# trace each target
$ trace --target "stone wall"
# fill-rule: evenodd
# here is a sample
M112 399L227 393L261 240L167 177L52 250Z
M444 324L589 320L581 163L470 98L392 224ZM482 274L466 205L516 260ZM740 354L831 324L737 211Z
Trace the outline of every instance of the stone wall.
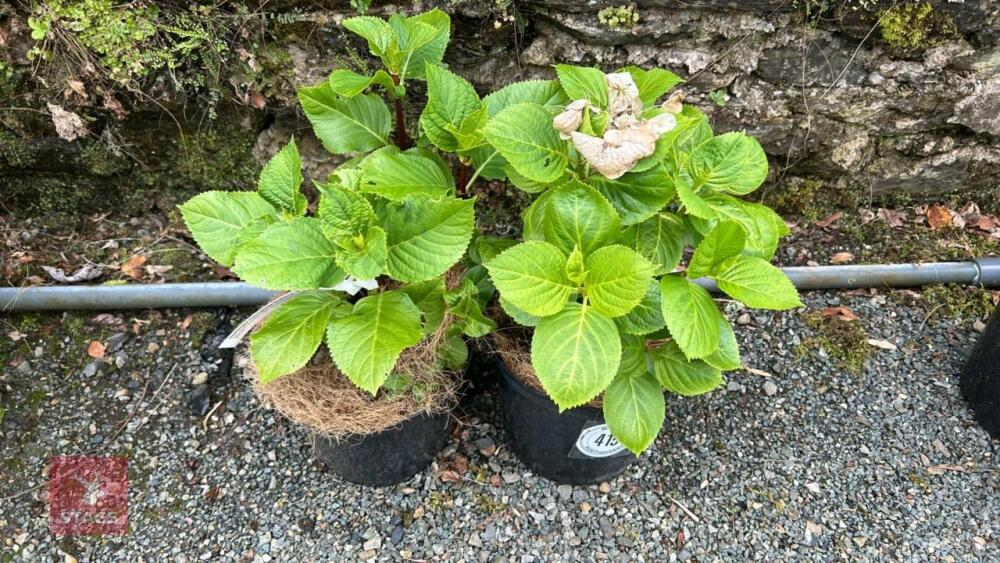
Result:
M558 62L599 66L607 70L628 64L667 67L688 80L683 87L690 101L709 113L717 130L746 129L760 139L772 161L771 192L822 181L824 192L863 194L871 200L907 194L931 199L957 193L988 206L997 199L1000 163L1000 3L989 0L935 1L928 6L868 0L704 0L688 1L654 0L635 2L638 24L611 29L598 13L610 3L545 0L521 2L451 0L404 6L408 12L439 5L453 15L454 31L446 61L484 93L514 80L551 75L550 65ZM319 81L335 65L363 62L363 42L344 36L337 23L354 12L347 6L316 11L312 2L287 1L265 5L278 13L262 33L265 40L287 52L287 69L262 92L250 90L220 105L214 122L198 111L196 96L152 82L149 97L108 94L125 107L125 118L96 93L78 101L59 84L73 76L39 68L24 55L32 45L24 13L13 12L0 19L0 39L7 47L6 61L16 70L5 86L0 77L0 106L23 108L0 111L0 188L6 210L30 212L64 208L60 203L38 203L54 195L78 209L102 209L119 200L164 206L192 191L248 184L260 162L291 134L307 135L308 126L295 110L294 86ZM45 109L53 100L84 117L90 135L70 143L59 138ZM334 162L307 138L304 143L312 172L319 175ZM387 14L400 8L375 2L372 14Z

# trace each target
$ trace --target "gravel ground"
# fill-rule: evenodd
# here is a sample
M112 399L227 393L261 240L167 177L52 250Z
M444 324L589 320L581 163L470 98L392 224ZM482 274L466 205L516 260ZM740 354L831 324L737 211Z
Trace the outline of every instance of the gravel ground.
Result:
M0 378L0 404L7 413L0 427L0 561L397 560L502 561L600 560L691 561L793 560L828 561L1000 561L1000 479L996 443L977 427L958 393L957 373L977 336L974 318L928 319L928 308L881 296L813 293L806 300L812 314L728 311L737 322L747 371L730 373L726 389L695 399L668 398L667 424L653 448L617 480L594 487L558 486L527 472L506 448L494 399L496 380L488 381L460 418L460 429L432 468L400 486L372 490L339 482L311 460L307 433L259 407L236 371L226 376L226 359L211 350L228 321L226 311L125 312L114 315L7 316L3 321L8 344ZM130 459L130 532L122 538L54 537L47 528L45 459L52 454L129 455ZM870 353L858 374L846 369L845 354L826 338L817 310L847 305L865 332L855 354ZM92 360L84 351L92 339L106 345L103 360ZM462 473L460 482L442 480L446 467Z

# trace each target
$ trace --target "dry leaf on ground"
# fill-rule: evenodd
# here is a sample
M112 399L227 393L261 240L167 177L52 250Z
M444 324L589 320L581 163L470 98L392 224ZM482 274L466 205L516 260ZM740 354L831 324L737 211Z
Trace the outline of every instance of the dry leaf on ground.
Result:
M962 466L953 464L939 464L927 468L927 473L934 475L940 475L948 471L960 472L964 472L965 470Z
M121 271L124 275L137 280L141 278L142 274L142 270L147 260L146 256L134 255L127 260L121 267Z
M944 206L938 205L931 205L926 208L925 214L929 227L935 230L947 227L953 225L952 212Z
M838 211L834 213L821 220L816 221L815 224L817 226L825 229L831 226L839 221L844 215L843 211Z
M100 342L95 340L90 342L87 349L87 354L91 357L97 359L103 359L105 355L105 346Z
M883 220L892 228L899 228L903 226L908 219L908 215L905 211L901 211L892 209L879 208L877 211L877 217Z
M836 265L847 264L853 262L856 256L849 252L839 252L832 255L830 259L830 263Z
M56 104L49 103L47 106L49 111L52 115L52 120L59 137L67 141L72 141L90 134L82 118L78 115L72 112L66 110L62 107Z
M834 307L828 307L821 310L820 313L822 317L834 317L846 321L855 321L859 319L847 306L836 306Z
M93 265L86 265L77 270L72 275L67 275L64 270L48 266L42 266L42 269L55 281L61 283L76 283L84 281L91 281L101 276L104 273L100 267Z
M871 339L871 338L866 341L870 345L881 349L890 350L898 350L897 346L891 342L883 339Z

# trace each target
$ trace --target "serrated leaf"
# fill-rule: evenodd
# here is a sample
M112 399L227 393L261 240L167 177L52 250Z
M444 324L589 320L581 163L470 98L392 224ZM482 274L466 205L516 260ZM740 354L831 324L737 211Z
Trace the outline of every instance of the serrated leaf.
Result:
M371 226L367 230L363 239L361 248L351 247L341 249L336 256L337 265L348 275L360 280L373 279L385 273L388 253L385 231L377 226Z
M383 56L394 36L393 31L387 22L383 19L369 16L359 16L345 19L342 24L347 29L365 39L368 43L369 49L373 55L379 57Z
M484 179L493 180L500 180L506 178L506 170L509 165L504 157L494 148L485 142L481 145L471 150L465 150L460 153L461 158L467 158L471 167L475 170L479 170L479 177Z
M638 88L640 98L646 107L653 105L659 97L675 86L683 82L681 78L675 74L667 70L658 68L654 68L646 70L633 66L622 68L619 72L628 72L632 77Z
M681 396L697 396L711 391L722 385L724 381L720 370L700 360L688 360L674 341L668 341L653 352L653 373L661 385L668 390Z
M436 331L443 320L447 307L445 300L445 287L443 278L439 277L419 282L405 285L401 289L421 311L424 317L424 330L427 335Z
M434 161L426 157L410 154L399 154L381 153L366 162L363 166L361 180L359 186L360 190L380 196L395 202L400 202L411 196L445 197L454 191L454 182L450 174L446 174Z
M451 130L459 128L464 120L482 108L482 102L472 86L463 78L445 69L435 65L428 65L427 70L428 101L420 117L420 125L428 140L441 150L453 152L459 149L459 141Z
M618 317L627 314L642 300L653 280L654 266L637 252L620 245L611 245L600 248L588 256L585 261L586 279L584 286L588 300L596 311L610 318Z
M787 231L787 227L776 213L763 205L744 202L724 194L712 192L708 192L704 194L703 200L712 210L717 217L734 221L740 224L747 234L745 253L768 261L775 254L781 234Z
M340 370L358 387L374 395L386 379L403 350L418 343L424 337L420 322L421 313L406 294L400 291L384 291L364 298L355 303L352 313L330 321L327 333L327 342L332 358Z
M682 221L675 215L667 213L660 213L637 225L630 226L624 233L622 240L626 245L639 253L653 264L657 275L665 274L674 270L680 262L685 244L685 228Z
M545 237L544 232L545 209L548 202L551 198L553 191L549 190L542 193L522 212L523 231L522 235L524 240L544 240Z
M486 235L479 235L473 241L469 249L469 256L472 261L477 264L482 264L491 260L504 251L519 243L515 239Z
M344 279L344 274L337 267L334 259L336 247L324 236L317 219L304 217L274 224L267 228L257 239L246 244L237 252L233 271L245 281L253 285L267 289L281 290L302 289L315 289L323 287L331 287Z
M762 259L748 256L734 256L723 263L711 274L721 290L750 307L782 310L803 306L797 291L788 278L781 270Z
M537 182L518 173L510 164L505 162L503 170L506 177L514 186L528 193L540 193L551 188L564 183L568 179L565 175L550 183L545 183Z
M390 75L383 70L379 70L372 76L363 75L347 69L338 69L331 72L328 81L333 91L339 95L348 98L356 96L373 84L379 85L391 92L395 86Z
M337 97L327 81L316 86L299 88L298 95L304 112L312 124L314 131L326 149L335 154L374 150L386 144L391 122L389 110L381 98L373 94L364 94L349 98Z
M259 329L252 334L250 348L253 361L262 383L267 383L277 378L294 372L304 366L315 353L319 346L334 309L342 301L335 293L327 291L315 291L298 294L282 304L268 316Z
M616 376L621 358L621 342L614 322L588 306L570 302L563 310L554 315L542 318L535 327L532 342L532 364L543 388L561 411L587 403L601 393Z
M255 219L265 216L275 216L275 208L255 192L232 192L210 191L195 196L180 206L181 213L187 227L203 252L218 263L228 267L232 267L238 234Z
M661 308L659 284L655 281L650 283L648 290L638 304L626 314L614 319L622 332L631 335L647 335L666 327Z
M696 248L685 274L688 278L693 279L710 274L721 264L728 259L741 253L746 243L746 233L740 225L732 221L721 221L710 231Z
M555 66L559 82L570 100L587 99L592 105L602 109L607 108L608 102L608 88L605 76L601 70L591 67L583 67L559 64Z
M438 200L423 197L410 199L400 204L387 205L381 217L383 229L387 232L388 244L388 272L395 279L405 282L417 282L443 274L463 256L472 236L475 227L474 216L475 199L460 199L446 198Z
M483 101L488 110L488 114L491 118L505 108L522 103L533 103L541 106L553 114L559 111L568 101L558 82L553 80L529 80L511 84L487 96Z
M558 133L552 125L552 115L540 105L528 103L522 103L505 108L490 119L485 128L486 138L518 173L534 181L544 183L552 182L561 177L565 171L568 164L568 144L559 138Z
M524 311L511 304L502 294L498 300L499 303L502 308L514 321L523 326L536 326L540 318Z
M357 193L335 184L320 186L321 194L317 208L317 216L323 233L331 240L335 240L345 237L351 237L364 233L377 223L377 218L371 205L364 197Z
M712 366L725 371L739 369L742 365L738 343L734 332L729 322L724 317L720 322L720 341L719 348L713 353L703 358L703 361Z
M457 326L461 328L462 333L471 338L478 338L491 332L497 327L492 321L484 316L478 299L479 291L473 281L467 278L463 278L458 288L446 293L446 299L449 313L454 317Z
M279 220L272 215L266 215L253 220L237 233L234 246L234 252L238 252L244 246L248 243L256 239L269 227Z
M665 417L665 399L660 385L652 374L644 371L636 374L621 373L615 377L605 391L603 399L603 415L610 431L619 442L636 455L640 454L653 443L661 428Z
M696 193L689 181L689 180L682 176L675 179L675 185L678 197L687 214L703 219L714 219L717 215L713 208L706 202L700 194Z
M567 254L579 247L585 256L619 237L621 225L619 217L611 204L599 193L589 186L575 180L551 191L545 207L542 228L546 241L553 244Z
M584 258L583 254L578 247L571 252L567 258L564 270L567 278L573 285L579 286L583 284L586 276L586 269L584 265Z
M702 187L716 191L744 195L756 190L763 182L767 175L768 165L766 155L758 142L742 132L730 132L712 138L698 145L691 154L690 165L690 173L696 189Z
M258 184L258 193L276 208L283 211L287 216L300 216L304 214L307 206L307 200L300 190L303 179L301 171L301 160L293 137L265 166L261 172Z
M688 358L702 358L716 351L719 345L719 321L723 317L708 292L699 286L677 275L667 275L660 279L661 303L661 311L671 335Z
M566 257L559 249L548 243L540 241L528 241L509 248L485 265L501 297L513 306L530 314L542 317L552 315L564 309L570 297L576 288L565 276Z
M661 210L674 196L676 191L672 181L660 164L642 172L629 172L616 179L610 179L597 175L588 178L587 182L609 200L621 216L622 224L626 226L639 223L651 217Z
M404 19L404 25L395 27L397 40L401 53L405 53L399 58L403 61L399 66L399 74L403 80L410 78L425 79L425 66L441 64L450 36L450 18L448 14L438 9L433 9ZM424 30L424 26L429 27L431 31ZM390 25L395 22L390 18Z

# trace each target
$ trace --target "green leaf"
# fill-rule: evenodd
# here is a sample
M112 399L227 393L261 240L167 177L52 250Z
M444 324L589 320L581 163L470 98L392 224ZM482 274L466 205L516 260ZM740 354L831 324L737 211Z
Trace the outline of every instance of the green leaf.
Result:
M437 277L431 279L403 286L401 290L408 295L413 303L420 309L424 317L424 330L427 335L436 331L443 320L447 307L445 300L445 287L443 278Z
M475 199L460 199L446 198L438 200L422 197L386 206L382 216L382 225L388 236L388 272L394 279L405 282L417 282L443 274L463 256L475 229L474 214Z
M608 108L608 87L604 73L597 68L566 65L555 65L558 78L560 84L570 100L587 99L592 105L602 109Z
M565 183L568 177L565 175L550 183L545 183L537 182L518 173L510 164L505 162L503 169L504 174L510 182L516 187L528 193L539 193L561 184Z
M639 336L626 334L620 334L622 346L622 358L618 370L618 375L638 375L649 372L651 365L647 360L647 348L646 339Z
M623 233L623 242L629 247L636 251L652 263L656 269L654 274L659 275L669 273L675 269L681 260L685 244L685 228L683 222L675 215L668 213L660 213L639 224L630 227Z
M660 141L666 141L672 150L668 151L663 163L671 174L678 174L684 169L693 149L707 140L712 138L713 134L708 118L699 110L693 106L686 104L680 114L676 115L677 126L660 138Z
M586 281L584 285L588 300L596 311L610 318L618 317L626 314L638 305L648 290L653 280L654 266L637 252L620 245L613 245L603 247L595 251L586 258Z
M685 274L690 280L713 273L718 266L726 260L741 253L745 245L746 237L744 230L739 224L731 221L720 221L705 237L695 250Z
M377 224L377 219L371 204L361 195L335 184L329 184L320 188L321 194L317 208L317 215L322 231L329 239L334 240L345 237L352 237L359 234L366 233L369 228Z
M293 137L265 166L261 173L258 184L258 193L276 208L283 211L287 216L300 216L304 214L307 206L307 200L300 190L303 179L301 171L301 160Z
M483 144L473 149L463 151L459 154L464 158L467 158L471 167L480 172L480 178L491 180L502 180L507 176L506 171L509 165L502 155L495 148L484 142Z
M675 185L679 199L683 206L687 214L703 219L711 219L715 218L717 214L713 209L693 188L687 179L682 176L676 181Z
M542 318L535 327L532 342L532 363L542 387L561 411L587 403L600 394L614 378L618 370L621 357L621 343L616 326L613 321L597 312L592 307L570 302L563 310L554 315Z
M744 202L722 193L707 192L703 200L719 218L731 220L740 224L747 234L745 253L767 260L774 256L781 235L787 232L787 227L781 218L773 211L763 205Z
M564 270L567 278L571 283L577 286L583 285L587 272L584 263L584 258L583 254L577 246L568 256Z
M522 235L524 240L545 240L544 229L545 210L549 201L553 195L553 190L542 192L522 213L523 231Z
M528 241L512 247L485 264L495 285L503 299L518 309L532 315L543 317L555 314L564 309L570 297L576 289L566 277L565 273L566 257L559 249L548 243L540 241Z
M681 78L675 74L665 69L655 68L644 70L634 66L630 66L622 69L618 72L628 72L633 78L639 90L639 96L645 106L648 107L654 104L659 97L675 86L683 82Z
M756 140L742 132L732 132L717 136L697 146L692 153L690 163L690 172L696 187L705 187L712 190L742 195L752 192L762 184L767 175L768 165L766 155Z
M672 392L684 396L694 396L710 392L723 384L724 380L720 370L700 360L688 360L674 341L668 341L653 352L653 372L656 378L663 387Z
M343 280L344 276L334 262L335 246L324 236L318 219L303 217L275 224L269 227L256 239L243 246L236 256L233 271L245 281L259 287L278 290L329 288Z
M782 310L803 306L797 291L788 278L781 270L762 259L748 256L735 256L722 263L712 275L721 290L750 307Z
M704 358L703 361L721 370L732 370L739 369L742 365L739 348L733 328L725 318L720 320L720 342L718 350Z
M475 114L482 108L482 102L472 86L466 80L447 70L435 65L428 65L427 72L428 101L420 117L420 125L428 139L441 150L453 152L459 149L459 141L450 129L458 129L466 118Z
M385 231L377 226L371 226L361 241L361 247L353 247L340 250L336 256L336 261L346 274L360 280L373 279L383 274L386 270L387 257L388 253Z
M653 443L661 428L665 417L665 399L660 385L652 374L645 371L637 374L618 374L604 392L603 403L603 414L609 429L618 441L636 455L640 454Z
M702 358L716 351L719 345L719 331L718 324L722 316L708 292L699 286L677 275L667 275L660 279L661 308L665 321L671 335L688 358Z
M210 191L195 196L180 206L181 213L187 227L203 252L217 262L227 267L232 267L236 246L236 239L240 232L256 219L266 216L275 216L275 209L257 193L249 192L232 192Z
M332 357L340 370L358 387L374 395L385 380L403 350L418 343L423 336L420 320L421 313L406 294L400 291L385 291L363 298L356 303L351 314L332 320L327 331L327 343Z
M252 241L257 239L266 229L278 221L273 215L266 215L253 220L237 233L234 248L234 255L240 251L245 245Z
M646 293L636 306L624 315L614 319L622 332L633 335L646 335L660 330L666 326L661 309L660 292L658 283L654 281L650 284Z
M333 91L327 81L316 86L299 88L298 94L301 105L316 134L326 149L335 154L369 151L385 145L391 124L391 117L387 107L381 98L373 94L364 94L349 98L340 98Z
M568 101L558 82L553 80L530 80L511 84L487 96L484 101L491 118L505 108L522 103L530 103L542 106L552 114L557 113Z
M469 256L472 261L477 264L482 264L491 260L501 253L509 248L519 243L516 240L507 238L487 235L479 235L473 241L469 249Z
M418 155L380 153L364 163L360 185L361 191L375 194L398 203L411 196L445 197L454 191L454 182L450 174L446 174L433 160Z
M538 316L529 314L513 305L501 294L498 301L504 311L514 320L519 324L525 326L536 326L540 319Z
M464 338L459 335L454 335L446 338L439 348L438 355L443 369L454 371L461 371L467 366L469 358L469 350Z
M387 22L380 18L368 16L359 16L346 19L342 22L345 28L367 40L369 48L372 54L378 57L382 57L393 40L394 34L392 29Z
M390 75L383 70L379 70L372 76L367 76L345 69L336 69L330 74L328 81L333 91L337 94L346 98L351 98L361 93L366 89L373 84L380 85L389 92L393 91L395 86Z
M465 335L474 338L484 336L495 330L496 326L492 321L484 316L478 299L479 291L473 281L464 277L458 288L446 293L446 299L449 311L455 319L457 324Z
M404 62L400 67L399 73L402 79L414 78L421 79L425 78L425 67L440 64L443 58L450 36L450 16L437 8L429 11L405 18L405 25L396 28L397 34L397 40L402 52L407 54L400 57ZM423 26L428 26L432 31L426 31ZM406 36L404 41L404 32Z
M552 125L552 115L538 104L524 103L507 107L490 119L485 128L486 138L518 173L534 181L544 183L552 182L562 176L568 164L567 143L559 138L558 133Z
M553 244L567 254L579 247L586 256L596 249L618 238L621 226L619 218L613 207L604 197L591 187L574 180L552 191L545 206L544 217L542 224L545 240Z
M674 196L676 191L674 185L662 166L657 165L643 172L629 172L616 179L608 179L598 175L588 178L587 182L609 200L621 216L623 225L627 226L639 223L651 217L661 210Z
M260 328L251 337L251 354L261 382L267 383L277 378L294 372L301 368L312 358L319 346L334 309L342 301L335 293L327 291L312 291L298 294L282 304L268 316Z

